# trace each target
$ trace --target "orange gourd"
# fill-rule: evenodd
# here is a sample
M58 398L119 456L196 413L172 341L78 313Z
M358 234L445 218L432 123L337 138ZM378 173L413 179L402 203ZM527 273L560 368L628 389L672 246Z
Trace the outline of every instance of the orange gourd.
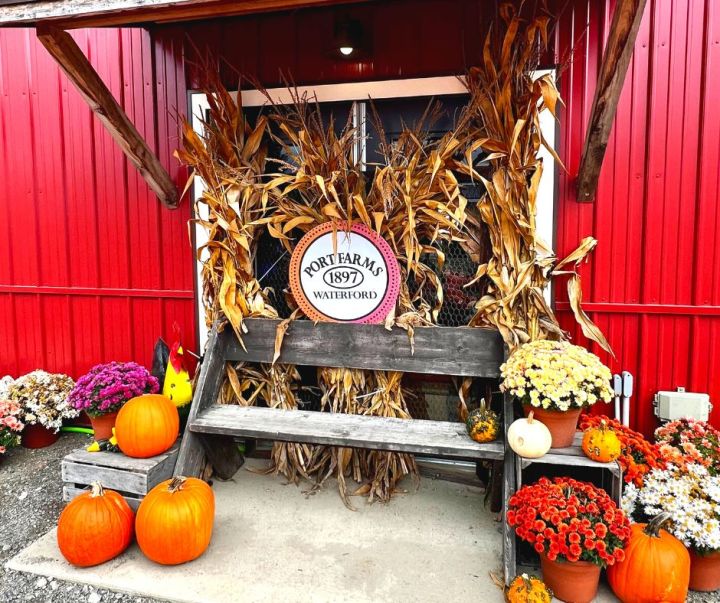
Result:
M164 396L155 394L145 394L129 400L119 411L115 425L115 435L120 449L128 456L136 458L147 458L163 453L173 446L179 434L179 415L176 407L170 399Z
M122 496L116 492L104 489L98 482L92 484L92 490L82 494L70 501L61 514L58 522L57 541L61 552L68 562L79 567L88 567L100 564L110 560L124 552L132 541L134 529L134 513Z
M163 565L176 565L190 561L202 555L209 545L213 528L215 504L213 490L203 481L196 478L187 478L179 476L163 482L152 489L142 501L138 510L136 522L136 534L139 547L148 558Z
M522 574L515 577L505 590L505 599L507 603L551 603L553 597L552 592L540 578L526 574Z
M648 524L632 524L630 538L625 548L625 560L607 568L608 581L615 595L624 603L682 603L686 600L690 576L690 555L682 542L660 527L671 518L667 512L654 517Z
M614 431L608 428L604 420L599 427L592 427L587 429L584 434L582 442L582 449L586 456L591 459L598 462L610 462L614 461L620 457L622 453L622 445L618 437Z

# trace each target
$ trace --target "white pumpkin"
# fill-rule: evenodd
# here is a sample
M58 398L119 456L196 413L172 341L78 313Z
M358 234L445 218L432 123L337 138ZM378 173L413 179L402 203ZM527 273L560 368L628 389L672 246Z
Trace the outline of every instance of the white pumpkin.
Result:
M533 412L531 411L527 418L522 418L513 422L508 429L507 437L509 445L515 453L522 457L534 459L544 456L550 449L552 445L552 436L546 425L537 420L533 419Z

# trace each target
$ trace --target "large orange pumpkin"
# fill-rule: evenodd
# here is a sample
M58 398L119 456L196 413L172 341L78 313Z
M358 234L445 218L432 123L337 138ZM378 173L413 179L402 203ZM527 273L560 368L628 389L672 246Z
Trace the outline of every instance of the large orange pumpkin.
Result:
M632 524L631 529L631 536L625 548L625 560L607 568L608 580L616 596L624 603L683 603L687 597L690 574L690 557L687 549L680 541L660 527L671 518L666 512L655 517L647 524Z
M91 491L82 494L70 501L61 514L58 523L57 540L61 553L73 565L83 567L98 565L116 557L124 551L132 541L134 529L134 513L122 496L116 492L103 489L99 483L93 483Z
M164 396L155 394L146 394L129 400L119 411L115 425L115 433L119 448L128 456L136 458L147 458L163 453L173 446L179 434L179 415L176 407L170 399Z
M213 490L201 479L178 476L170 480L166 480L152 489L142 501L138 510L136 524L137 541L142 551L149 559L164 565L176 565L190 561L202 555L209 545L213 527L215 506Z

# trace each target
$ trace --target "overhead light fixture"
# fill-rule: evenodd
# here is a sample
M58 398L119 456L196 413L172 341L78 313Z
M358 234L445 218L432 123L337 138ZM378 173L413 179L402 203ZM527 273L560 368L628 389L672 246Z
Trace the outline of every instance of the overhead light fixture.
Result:
M352 19L348 16L343 16L336 19L334 29L334 48L344 59L359 54L363 47L363 28L359 21Z

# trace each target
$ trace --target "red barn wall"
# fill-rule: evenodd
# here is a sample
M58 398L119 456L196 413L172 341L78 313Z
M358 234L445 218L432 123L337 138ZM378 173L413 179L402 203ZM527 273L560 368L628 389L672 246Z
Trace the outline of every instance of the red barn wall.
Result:
M604 330L615 350L616 359L604 357L614 371L629 370L636 376L637 392L633 400L633 424L647 433L654 427L651 402L654 391L682 386L720 400L720 377L714 369L720 361L720 258L713 242L720 222L720 122L712 113L720 88L720 8L711 0L649 0L618 111L595 203L582 205L575 200L574 186L602 50L614 0L571 0L556 32L556 55L563 69L559 85L567 105L559 124L559 150L568 170L559 173L555 244L559 255L570 252L584 236L594 235L601 243L583 268L585 308ZM0 369L14 372L40 365L69 369L83 367L97 357L145 355L158 330L164 333L177 315L188 325L192 320L192 277L185 227L187 209L175 213L160 208L99 126L31 38L16 32L0 32L3 71L0 156L9 158L0 167L22 186L9 187L0 204L4 217L0 242L15 254L0 257ZM372 42L372 56L361 62L337 61L328 54L335 10L317 9L161 27L148 33L108 31L82 34L83 43L138 125L158 145L164 163L174 166L169 153L177 144L174 114L185 109L185 91L194 87L194 66L183 58L208 49L220 56L225 85L235 89L241 72L272 86L281 82L280 71L302 84L456 74L476 60L491 7L473 0L398 0L346 8L367 26ZM556 288L559 319L576 341L586 343L571 317L563 288ZM5 286L92 287L92 293L48 294ZM106 288L141 290L140 296L104 296ZM47 90L41 101L24 98L40 88ZM20 110L8 114L9 94ZM51 225L45 221L45 207L53 207ZM147 111L148 97L154 98L156 113ZM8 139L22 147L9 153ZM28 77L18 61L32 65ZM56 217L62 220L63 230L54 230ZM70 126L69 114L83 116ZM7 49L14 49L14 61L7 60ZM10 70L23 77L9 81ZM720 424L720 409L712 417ZM47 194L48 187L64 194Z
M64 372L77 377L97 362L115 359L149 363L156 337L171 335L174 320L184 328L187 346L194 347L193 275L186 223L189 213L187 202L177 211L166 210L160 204L46 52L36 40L33 29L0 30L0 180L4 185L0 198L0 373L16 376L37 368ZM73 34L142 134L150 141L181 187L185 177L170 156L178 141L174 107L185 108L185 82L179 88L172 76L181 58L173 55L172 45L155 56L148 32L141 30L112 30L83 31ZM163 70L169 59L172 63L171 73Z
M720 254L715 243L720 224L720 123L717 104L720 97L720 5L713 0L657 0L648 2L602 170L596 203L578 204L574 196L574 177L577 173L598 67L599 51L608 32L611 15L607 2L577 2L563 19L559 31L561 49L571 48L571 40L581 40L562 79L561 91L567 104L560 126L560 150L569 171L559 176L559 203L557 211L557 248L560 253L570 252L582 237L592 233L600 242L590 262L583 270L585 308L604 331L615 350L616 360L606 358L614 371L629 370L637 377L632 423L646 433L655 427L651 404L654 392L684 386L690 391L709 392L715 404L714 423L720 425ZM557 297L561 322L577 341L585 341L575 324L562 291Z

